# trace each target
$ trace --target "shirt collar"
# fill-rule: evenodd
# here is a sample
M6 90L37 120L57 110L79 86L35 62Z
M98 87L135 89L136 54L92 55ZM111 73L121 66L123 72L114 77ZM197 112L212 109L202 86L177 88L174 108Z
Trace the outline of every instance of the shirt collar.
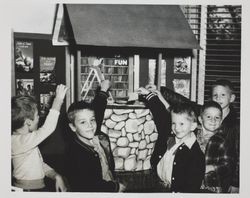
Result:
M191 148L195 142L196 141L196 137L194 133L192 132L189 138L188 138L183 141L183 145L184 143L190 150Z

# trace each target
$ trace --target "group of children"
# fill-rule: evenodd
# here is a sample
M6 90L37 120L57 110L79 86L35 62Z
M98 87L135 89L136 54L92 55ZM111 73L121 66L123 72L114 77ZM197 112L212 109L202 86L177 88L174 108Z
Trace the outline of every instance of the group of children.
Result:
M212 89L212 100L202 106L195 105L181 96L166 89L161 92L147 88L139 88L137 92L142 98L152 113L158 132L158 137L150 160L153 173L157 175L156 191L173 192L218 192L239 192L239 128L236 117L230 104L234 101L235 96L230 82L223 80L217 82ZM13 170L14 186L19 187L27 191L46 191L44 180L45 176L55 179L56 191L89 192L125 192L126 184L120 182L114 171L114 161L110 145L109 137L101 131L101 127L107 103L108 96L107 92L110 87L110 81L104 80L92 103L81 101L71 104L67 112L69 126L73 133L74 137L67 150L66 172L63 178L43 161L38 145L54 131L57 124L59 113L67 88L63 85L59 85L50 111L42 127L38 128L39 115L37 105L34 99L29 96L18 96L12 98L12 124L11 153Z

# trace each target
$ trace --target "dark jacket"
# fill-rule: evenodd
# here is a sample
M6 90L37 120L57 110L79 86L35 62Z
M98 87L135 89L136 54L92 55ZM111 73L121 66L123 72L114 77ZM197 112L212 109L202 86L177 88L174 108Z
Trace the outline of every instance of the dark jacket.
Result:
M231 165L232 169L231 186L238 187L239 187L239 161L240 153L239 155L240 149L240 126L239 122L237 118L237 115L233 108L234 107L230 107L230 111L229 113L223 121L221 126L222 130L226 133L225 136L227 137L225 137L228 147L228 151L230 156L233 160Z
M66 176L69 183L70 191L77 192L115 192L119 190L118 182L114 181L107 181L103 180L102 175L102 169L98 153L90 146L82 142L76 137L74 137L68 148L66 156L67 160L66 165L67 167ZM103 92L99 92L95 98L93 102L95 110L95 114L97 125L97 129L96 134L103 149L106 155L108 163L109 169L112 173L115 179L114 170L114 161L110 146L110 142L108 136L100 131L101 126L107 102L107 94Z
M119 186L117 182L110 181L106 181L102 179L102 169L100 161L98 154L94 149L75 138L75 139L72 143L69 148L68 155L68 172L67 177L70 187L70 191L75 192L115 192L119 190ZM104 150L108 160L110 170L114 170L114 163L111 151L109 144L109 139L107 135L100 132L98 136L101 145Z
M199 191L205 171L205 162L204 155L201 150L197 141L195 141L190 150L184 143L179 146L176 152L173 165L171 187L170 191L175 192L192 192L194 193ZM157 171L157 165L165 153L167 149L167 147L171 147L175 141L174 137L171 137L171 122L170 113L166 110L164 105L162 104L157 96L153 96L146 102L153 115L154 121L156 125L158 133L158 138L155 145L154 151L151 158L151 164L154 171Z

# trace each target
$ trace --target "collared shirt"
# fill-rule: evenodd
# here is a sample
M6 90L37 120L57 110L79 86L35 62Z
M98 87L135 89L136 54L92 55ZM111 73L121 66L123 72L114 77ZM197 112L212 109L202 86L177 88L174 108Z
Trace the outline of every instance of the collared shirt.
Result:
M204 154L205 154L206 147L209 140L215 133L209 132L204 133L205 130L204 129L202 126L198 126L197 129L197 136L196 134L197 142L198 142L201 149Z
M228 152L228 148L226 144L225 137L225 135L222 130L219 130L216 134L212 136L208 142L206 149L205 156L206 167L210 165L212 165L213 166L215 171L210 171L208 174L207 171L204 179L205 186L209 186L218 187L224 188L227 177L229 177L231 173L231 167L230 169L231 161L231 157Z
M157 173L160 178L165 184L165 185L170 187L171 183L172 172L174 159L175 157L176 151L180 145L185 144L190 150L196 139L196 137L194 133L192 132L190 137L188 138L183 141L178 142L178 141L175 137L175 143L172 147L168 148L163 157L160 161L157 166Z
M100 144L99 140L97 136L94 136L93 140L94 150L98 153L102 169L102 173L103 179L107 181L111 181L114 180L114 179L110 170L108 164L107 158L103 149Z

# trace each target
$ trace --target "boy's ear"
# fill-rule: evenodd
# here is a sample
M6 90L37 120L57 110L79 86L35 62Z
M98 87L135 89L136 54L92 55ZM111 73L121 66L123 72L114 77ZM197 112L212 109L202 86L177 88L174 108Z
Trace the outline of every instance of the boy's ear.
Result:
M197 127L197 122L193 122L191 126L191 131L194 131Z
M24 125L27 125L28 127L32 125L31 124L32 120L27 118L26 120L25 118Z
M234 102L235 101L236 95L235 94L231 94L230 103Z
M71 123L69 123L69 126L73 132L76 132L76 130L75 126Z

